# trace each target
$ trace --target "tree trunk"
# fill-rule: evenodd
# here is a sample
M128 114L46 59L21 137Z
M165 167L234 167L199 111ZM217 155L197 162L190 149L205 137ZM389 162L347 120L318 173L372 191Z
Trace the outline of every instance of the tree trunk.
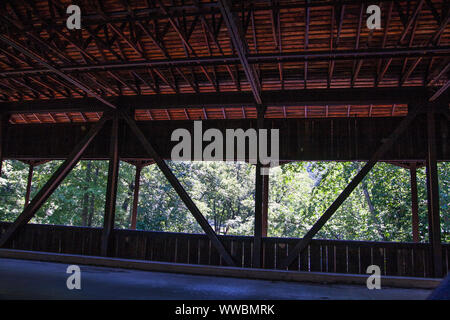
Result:
M84 188L84 193L82 203L82 212L81 216L82 220L81 222L82 226L87 226L88 219L89 201L89 195L88 190L91 178L91 172L92 168L91 165L91 161L87 161L87 165L85 178L84 185L83 190Z
M89 227L92 226L94 211L95 213L95 194L92 194L90 198L90 210L88 220L88 225ZM99 172L99 168L100 167L96 166L95 175L94 174L93 184L96 185L98 178Z
M384 234L377 220L378 218L375 209L371 200L371 198L366 184L363 180L361 183L361 185L362 189L372 217L376 226L376 229L380 238L384 241L385 239Z
M128 207L130 202L133 195L134 190L135 186L133 181L128 184L128 190L127 197L125 198L123 203L122 206L123 211L126 212L128 211Z

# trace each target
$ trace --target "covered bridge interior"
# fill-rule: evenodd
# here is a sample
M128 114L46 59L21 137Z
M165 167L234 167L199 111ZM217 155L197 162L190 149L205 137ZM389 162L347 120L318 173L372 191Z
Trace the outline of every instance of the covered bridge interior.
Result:
M155 0L20 0L7 0L0 3L0 160L21 160L33 166L45 161L58 159L64 162L12 223L0 222L0 248L216 266L269 269L346 274L365 274L369 265L379 265L384 276L425 277L443 277L449 269L450 245L441 243L440 218L445 212L440 212L437 161L450 161L449 135L450 59L450 3L444 0L378 1L337 0ZM256 162L254 236L218 236L166 163L175 144L170 138L174 129L184 128L193 133L196 120L202 120L203 129L279 129L279 163L297 161L362 161L365 165L302 239L267 237L267 190L269 177L258 174L264 164ZM321 240L313 238L376 163L382 161L410 168L413 187L416 166L426 166L429 242L419 243ZM90 228L29 224L30 220L81 159L110 160L103 228ZM165 233L135 230L140 169L151 162L158 166L202 228L205 234ZM132 224L129 230L114 230L115 204L120 160L137 165ZM81 30L68 30L66 9L71 3L81 7ZM366 24L368 6L374 3L381 7L381 29L369 29ZM416 209L412 205L413 230Z

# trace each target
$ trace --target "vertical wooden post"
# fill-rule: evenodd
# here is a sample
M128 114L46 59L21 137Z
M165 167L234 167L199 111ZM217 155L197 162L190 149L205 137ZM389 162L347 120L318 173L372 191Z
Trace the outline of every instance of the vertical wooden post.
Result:
M269 189L269 175L267 174L263 176L263 187L262 208L262 235L263 237L267 237L268 227L268 219ZM266 170L271 170L268 168L266 168Z
M262 231L263 227L262 222L262 214L263 186L263 177L261 174L262 165L258 162L256 165L255 176L255 206L254 229L253 256L253 262L252 267L257 268L261 267L261 263L262 239Z
M4 141L3 136L3 132L5 128L6 123L4 121L4 115L0 114L0 178L2 175L3 155L3 147Z
M131 220L131 229L135 230L136 229L137 215L138 201L139 197L140 177L142 166L138 164L134 167L136 167L135 180L134 185L134 189L133 202Z
M25 202L24 207L28 207L26 206L30 203L29 202L31 191L32 181L34 168L34 164L30 162L29 167L28 178L27 182L25 198Z
M432 251L433 268L435 277L442 277L442 246L441 241L440 218L439 191L436 152L436 141L435 118L433 109L429 109L427 112L427 151L428 151L426 163L427 183L428 212L429 228L429 240L431 245Z
M119 158L118 127L119 118L117 114L114 114L112 125L110 145L110 154L106 195L105 211L104 216L104 222L101 245L101 253L104 257L108 255L112 238L112 233L114 228L117 188L117 184L119 168Z
M255 184L255 206L254 229L253 254L252 261L252 267L257 268L261 268L262 248L263 224L263 175L260 173L263 167L260 161L259 154L259 137L258 139L258 145L256 149L258 153L256 157ZM257 129L262 129L264 125L264 118L265 108L260 106L257 110L258 115L257 124Z

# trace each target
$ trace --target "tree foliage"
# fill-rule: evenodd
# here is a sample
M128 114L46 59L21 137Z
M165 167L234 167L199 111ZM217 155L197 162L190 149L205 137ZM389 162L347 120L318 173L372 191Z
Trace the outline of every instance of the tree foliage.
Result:
M412 241L410 180L409 171L384 163L378 163L320 231L316 237L334 239L400 241ZM302 237L345 187L363 164L355 162L310 162L304 163L292 163L271 169L269 201L269 236ZM169 162L170 167L216 232L220 234L253 235L254 192L255 172L254 166L244 163L218 162ZM81 161L66 178L31 221L36 223L102 227L108 167L107 161ZM156 165L144 167L141 174L137 229L147 230L201 233L201 229ZM28 169L28 165L18 161L4 161L3 174L0 180L0 221L13 221L23 209ZM121 161L116 208L116 228L129 228L132 209L135 167ZM450 212L449 205L450 163L439 163L439 175L442 237L445 242L450 240ZM425 169L417 170L419 205L420 233L423 242L428 238L428 228ZM32 196L42 187L62 161L52 161L36 167L33 175Z

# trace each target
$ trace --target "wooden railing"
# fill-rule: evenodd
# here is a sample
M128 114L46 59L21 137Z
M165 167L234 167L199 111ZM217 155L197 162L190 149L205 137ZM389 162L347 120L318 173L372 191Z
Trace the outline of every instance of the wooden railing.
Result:
M365 274L368 266L374 264L380 267L383 275L423 277L432 277L430 244L425 243L372 242L364 241L312 240L310 244L290 266L288 270L301 271ZM113 235L113 244L112 253L113 257L169 262L210 265L226 265L206 235L177 233L124 230L115 229ZM94 228L48 225L28 224L21 230L8 247L16 249L88 255L100 255L100 242L102 229ZM263 269L279 269L280 264L299 239L293 238L263 238ZM242 236L218 236L229 251L239 267L252 267L252 237ZM443 244L443 268L446 273L449 267L450 244ZM0 234L4 232L9 224L2 222L0 226Z

